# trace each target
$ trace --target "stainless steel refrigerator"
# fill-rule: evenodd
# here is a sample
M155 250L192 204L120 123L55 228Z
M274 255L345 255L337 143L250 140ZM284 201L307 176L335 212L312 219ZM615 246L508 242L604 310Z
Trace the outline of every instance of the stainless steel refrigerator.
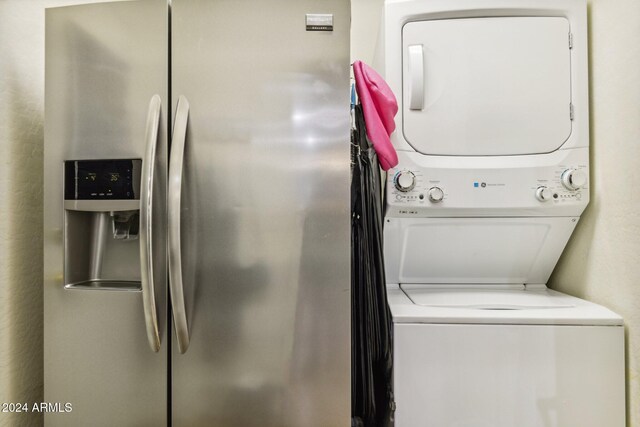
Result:
M45 426L348 426L350 422L349 12L349 0L139 0L48 9L46 13L44 337L45 401L62 403L45 416Z

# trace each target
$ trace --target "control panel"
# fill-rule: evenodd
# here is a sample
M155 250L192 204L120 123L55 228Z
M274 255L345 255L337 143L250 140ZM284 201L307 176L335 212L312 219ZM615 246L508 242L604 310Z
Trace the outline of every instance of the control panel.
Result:
M65 161L65 167L64 194L65 200L130 200L139 199L140 183L140 176L142 161L138 159L117 159L113 160L77 160Z
M387 215L404 217L435 216L492 216L579 215L589 200L588 173L588 150L581 148L542 155L477 159L449 159L444 163L441 157L430 167L428 156L405 152L399 152L400 164L388 172L387 183Z

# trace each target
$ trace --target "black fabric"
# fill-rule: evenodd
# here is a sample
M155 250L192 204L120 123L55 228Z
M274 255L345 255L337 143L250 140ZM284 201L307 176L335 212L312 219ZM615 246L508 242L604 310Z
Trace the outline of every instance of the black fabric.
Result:
M353 164L351 188L352 232L351 230L352 266L352 427L391 426L393 415L392 366L392 320L386 296L382 238L383 217L379 163L375 151L366 136L365 125L361 107L358 104L355 108L356 129L352 133L352 160Z

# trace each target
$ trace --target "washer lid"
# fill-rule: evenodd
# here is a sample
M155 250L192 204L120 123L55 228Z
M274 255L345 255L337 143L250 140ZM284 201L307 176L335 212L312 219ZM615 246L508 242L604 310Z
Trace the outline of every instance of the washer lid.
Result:
M447 284L448 288L437 288L420 285L402 285L402 288L415 305L448 308L462 308L482 310L517 310L561 308L570 308L575 307L574 301L566 295L550 294L546 288L535 290L526 290L524 284L518 288L501 289L497 287L492 289L480 289L467 287L463 289L448 289L452 286Z
M473 156L538 154L551 152L561 147L571 134L571 67L568 19L561 17L489 17L420 21L407 23L403 28L403 131L405 139L417 151L424 154Z
M477 296L478 290L466 288L454 289L431 289L427 286L389 284L387 288L387 295L394 323L433 324L459 324L574 325L623 326L622 318L605 307L542 287L538 289L521 291L517 297L511 289L504 290L492 289L484 296ZM500 309L496 303L507 305L518 305L520 309ZM454 299L459 301L458 306L450 304ZM445 303L450 305L420 305L425 304L438 304ZM482 305L474 307L478 302ZM502 296L496 295L505 292ZM462 306L466 303L472 305ZM470 293L469 297L464 295Z
M387 218L384 224L384 250L386 279L388 283L449 285L468 284L546 284L576 224L577 218L565 217L504 217L434 218Z

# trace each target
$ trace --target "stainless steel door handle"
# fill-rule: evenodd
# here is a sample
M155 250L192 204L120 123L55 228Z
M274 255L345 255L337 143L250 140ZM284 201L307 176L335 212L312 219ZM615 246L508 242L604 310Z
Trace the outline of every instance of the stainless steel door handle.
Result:
M181 196L184 156L189 108L189 104L185 96L179 96L174 124L170 157L168 199L169 208L168 213L169 235L168 233L169 256L170 295L176 334L178 345L178 349L181 354L185 353L189 345L189 334L184 297L184 291L182 278L181 241L180 219L181 211Z
M153 226L152 220L153 204L154 167L156 159L156 150L159 131L161 107L161 100L158 95L154 95L149 104L145 136L146 146L141 178L140 227L139 235L140 247L141 281L144 313L147 335L150 346L154 352L158 352L160 348L160 340L156 305L154 279L152 234Z

